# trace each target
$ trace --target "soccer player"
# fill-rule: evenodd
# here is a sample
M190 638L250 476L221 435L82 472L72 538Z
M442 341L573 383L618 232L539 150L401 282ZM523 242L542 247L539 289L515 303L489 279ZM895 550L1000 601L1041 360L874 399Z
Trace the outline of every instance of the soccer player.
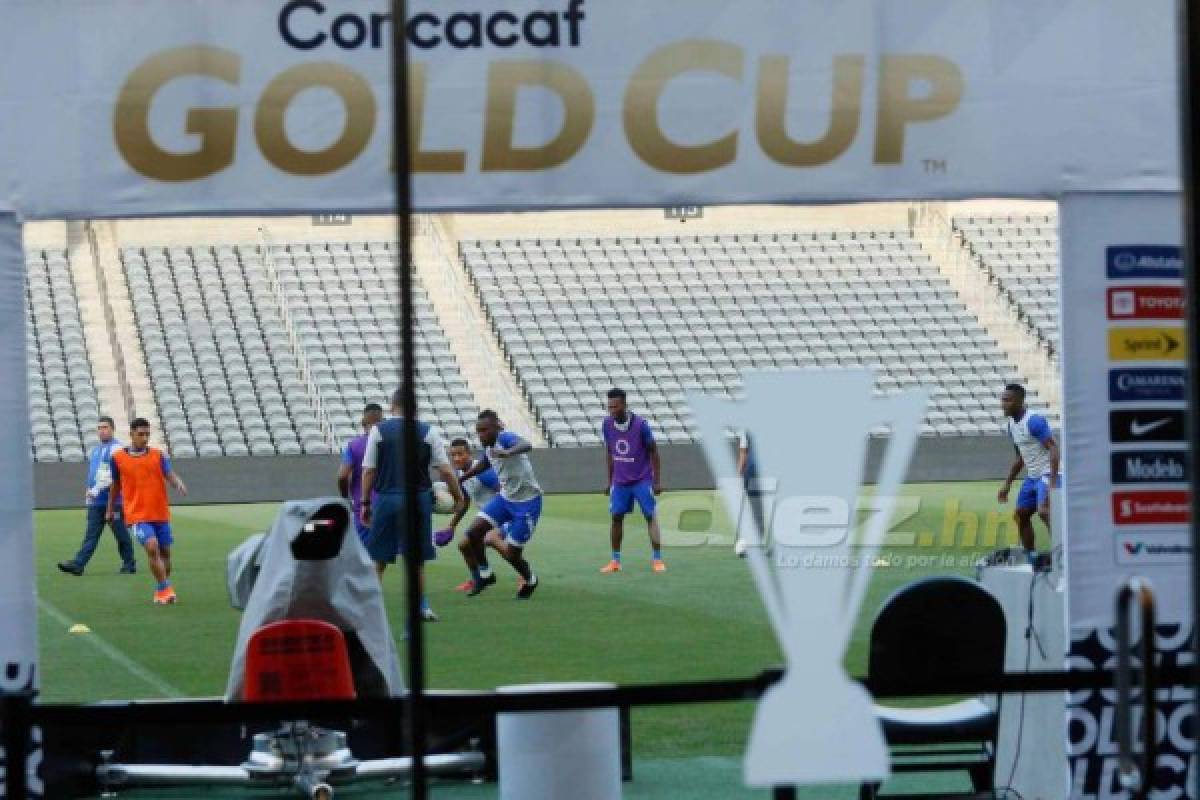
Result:
M391 416L373 427L368 436L362 463L363 470L360 500L360 519L369 529L367 549L381 579L388 565L395 562L398 555L419 559L421 564L436 557L432 536L432 520L433 506L431 468L436 469L454 499L456 512L465 506L457 478L450 467L443 440L428 423L414 420L419 444L417 474L407 476L403 445L406 426L411 423L402 416L403 392L398 388L391 399ZM406 489L414 483L417 489L421 547L422 553L408 553ZM421 613L425 621L436 622L438 618L424 593L422 570ZM378 506L373 508L373 497L378 497Z
M646 520L648 533L652 547L652 568L654 572L666 572L666 566L662 558L660 530L656 514L656 498L661 492L661 464L655 440L649 424L641 417L628 411L626 391L615 387L607 392L608 415L602 422L601 431L606 450L608 481L605 493L610 496L611 531L612 558L600 571L604 573L615 573L621 571L621 551L624 517L632 511L635 500Z
M96 548L105 525L110 487L112 482L111 459L113 452L122 447L122 443L114 437L114 423L111 417L103 416L98 419L97 432L100 442L90 451L85 502L87 513L87 525L82 545L73 559L58 563L58 567L61 571L77 576L82 575ZM121 513L121 500L118 496L114 504L114 518L108 524L116 540L122 564L120 574L133 574L137 571L132 543Z
M1015 516L1021 542L1031 563L1036 560L1035 538L1032 517L1036 510L1049 532L1050 528L1050 489L1058 487L1060 456L1059 447L1044 416L1030 412L1025 405L1026 390L1016 383L1006 386L1001 396L1001 406L1006 419L1006 428L1016 451L1016 458L997 497L999 503L1006 503L1013 483L1024 467L1027 474L1016 499Z
M351 439L343 450L337 480L338 489L341 496L350 500L353 508L355 529L361 541L365 546L369 530L361 519L361 490L362 464L370 430L383 419L383 409L378 403L369 403L364 408L361 420L363 433Z
M481 510L499 493L499 480L494 470L489 468L476 476L468 479L462 479L466 472L478 463L473 457L469 442L463 438L456 438L451 442L449 454L452 465L459 477L466 502L462 511L454 514L446 528L435 535L435 541L440 545L448 544L453 537L457 526L473 502ZM486 558L486 551L481 551L478 564L481 577L485 580L490 580L493 576ZM469 591L474 585L473 579L469 579L455 588L459 591Z
M188 494L184 482L172 469L169 459L160 450L149 446L150 424L145 418L135 418L130 425L131 446L114 451L111 458L112 483L107 502L106 518L111 523L115 517L115 497L123 499L126 520L134 536L145 549L149 566L156 582L153 602L158 605L174 604L178 599L170 580L172 570L171 547L173 543L167 487L168 483L184 496Z
M498 416L493 410L483 410L478 416L476 431L484 447L483 458L463 474L464 481L476 477L494 467L500 486L499 493L484 506L460 543L460 548L473 580L467 596L475 596L497 581L494 574L488 579L481 574L480 564L485 544L496 550L517 572L523 581L519 586L516 598L530 599L540 582L523 554L534 532L542 511L542 493L527 454L532 450L532 445L520 436L503 429Z

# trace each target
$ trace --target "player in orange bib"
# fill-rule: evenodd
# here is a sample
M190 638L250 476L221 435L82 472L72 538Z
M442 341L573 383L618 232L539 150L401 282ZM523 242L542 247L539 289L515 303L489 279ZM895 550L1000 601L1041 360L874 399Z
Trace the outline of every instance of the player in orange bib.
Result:
M172 604L178 599L170 581L172 536L170 524L170 512L166 483L170 484L185 497L188 493L183 482L172 470L169 459L158 449L149 447L150 425L145 418L136 418L131 424L131 445L112 454L112 490L109 495L107 517L111 522L114 512L111 498L120 496L124 498L126 523L130 531L146 551L148 563L156 581L153 602L158 605Z

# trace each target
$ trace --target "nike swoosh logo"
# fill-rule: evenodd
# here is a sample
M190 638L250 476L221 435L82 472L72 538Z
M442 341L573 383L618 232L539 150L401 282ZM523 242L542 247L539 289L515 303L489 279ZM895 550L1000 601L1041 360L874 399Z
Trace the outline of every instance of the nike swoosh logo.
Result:
M1162 427L1170 422L1169 417L1144 424L1139 423L1135 418L1130 425L1130 431L1133 436L1141 436Z

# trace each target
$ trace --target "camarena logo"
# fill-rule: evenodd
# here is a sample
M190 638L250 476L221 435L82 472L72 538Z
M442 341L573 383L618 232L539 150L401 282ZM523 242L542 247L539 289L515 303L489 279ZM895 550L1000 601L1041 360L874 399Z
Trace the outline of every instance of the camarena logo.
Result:
M1167 245L1114 245L1106 248L1107 278L1112 279L1153 278L1182 278L1183 261L1182 247Z
M764 157L782 167L807 168L829 164L846 154L861 136L871 139L870 162L884 167L904 163L906 135L912 127L944 119L958 109L966 86L958 65L936 54L830 53L827 84L793 83L790 56L755 52L732 40L683 39L640 51L637 33L610 22L604 30L622 30L621 40L604 40L589 23L602 14L621 14L618 4L602 6L582 0L561 0L557 9L420 12L406 20L404 34L416 53L411 69L413 172L438 174L485 173L537 172L561 167L580 155L598 127L621 125L629 149L644 165L663 173L698 174L721 169L748 155L752 136ZM391 105L387 84L374 84L345 60L349 53L383 60L396 22L387 14L349 12L317 0L293 0L280 6L271 31L297 56L314 60L279 64L274 73L256 57L253 70L244 69L245 54L211 44L158 51L133 68L115 98L114 133L116 147L129 167L146 178L167 182L199 181L233 167L252 143L273 168L293 176L322 177L351 167L378 137L379 109ZM670 117L672 104L659 102L668 94L696 108L709 102L722 84L740 94L737 103L754 111L711 109L713 119L753 117L748 124L733 123L701 142L675 135L684 122ZM297 98L312 88L334 93L344 109L340 130L331 142L315 149L294 139ZM800 109L826 114L820 138L797 140L789 128ZM423 130L447 128L443 115L482 127L473 131L460 124L456 140L433 147L423 141ZM459 91L450 94L428 91L429 85L450 68ZM265 85L243 86L244 75L267 72ZM182 149L163 145L187 133L192 144ZM629 61L613 72L612 59Z
M1130 368L1111 370L1109 376L1109 399L1113 402L1152 401L1183 401L1186 386L1184 369L1178 368Z

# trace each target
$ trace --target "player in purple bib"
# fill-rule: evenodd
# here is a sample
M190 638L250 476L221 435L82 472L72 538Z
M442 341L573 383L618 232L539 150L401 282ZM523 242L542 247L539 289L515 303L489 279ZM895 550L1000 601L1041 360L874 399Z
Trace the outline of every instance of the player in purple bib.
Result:
M355 528L361 542L365 545L370 531L360 520L362 466L370 429L383 420L383 410L379 404L372 403L365 406L361 422L364 432L350 440L343 450L337 480L340 495L344 498L350 499L353 507Z
M628 411L625 391L616 387L607 393L607 406L609 414L602 423L601 432L606 449L608 478L606 493L610 498L612 560L600 570L604 573L620 572L624 517L633 510L635 501L646 519L652 548L652 567L655 572L666 572L666 567L661 554L660 530L656 514L656 496L661 493L661 465L654 436L648 423L641 417Z

